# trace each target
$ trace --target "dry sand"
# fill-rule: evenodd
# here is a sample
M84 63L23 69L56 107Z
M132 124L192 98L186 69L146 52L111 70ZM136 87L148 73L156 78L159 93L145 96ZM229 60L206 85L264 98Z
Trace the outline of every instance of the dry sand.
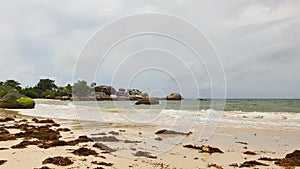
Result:
M0 160L7 160L0 168L16 169L17 168L27 169L40 168L44 166L51 168L116 168L120 169L127 168L186 168L190 169L197 168L237 168L229 165L236 163L239 167L244 161L256 160L269 166L254 166L257 168L283 168L274 164L274 161L265 161L257 160L261 157L281 158L295 150L300 149L300 129L274 129L231 127L219 127L209 139L204 142L200 142L196 133L200 132L202 126L197 126L192 129L193 134L187 135L159 135L155 134L156 131L166 128L166 126L157 126L137 124L101 124L93 122L87 122L82 126L81 122L69 120L54 119L55 122L62 126L56 127L49 127L54 131L59 128L68 128L72 131L62 132L58 132L62 137L58 139L68 141L77 139L80 136L85 135L97 138L99 142L117 151L108 153L93 146L96 142L84 142L73 145L51 147L47 149L40 148L36 145L29 145L27 148L17 149L10 148L25 139L30 140L30 138L19 138L15 140L5 141L0 141ZM27 119L29 122L21 122L24 124L39 126L47 125L49 123L36 123L32 121L32 117L22 116L14 112L10 112L1 110L0 119L7 117L13 117L15 121L0 122L0 127L11 126L16 123L21 124L18 120ZM58 156L67 157L75 163L67 166L62 166L42 163L47 157L56 157ZM218 148L224 153L204 153L200 150L186 148L182 147L189 144L194 145L207 145ZM99 155L79 156L71 152L81 147L89 148L96 151ZM120 139L118 142L113 142L99 141L103 136ZM142 152L149 152L149 156L154 156L157 158L137 157L133 155L140 151L140 155L148 155ZM12 134L23 132L19 129L5 129ZM112 166L101 165L91 163L94 161L99 162L112 163ZM89 128L94 128L93 135L91 136ZM247 151L254 153L256 155L243 154ZM111 131L118 132L119 136L114 133L108 133ZM157 140L158 137L163 140Z

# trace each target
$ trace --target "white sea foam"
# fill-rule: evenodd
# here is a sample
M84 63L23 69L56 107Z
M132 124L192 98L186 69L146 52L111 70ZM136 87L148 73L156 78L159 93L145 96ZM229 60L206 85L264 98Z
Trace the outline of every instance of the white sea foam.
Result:
M136 109L105 107L101 107L97 105L74 104L70 102L56 102L38 101L35 108L31 110L19 110L20 114L50 118L70 119L107 122L126 122L148 124L158 124L162 123L172 125L191 125L212 124L217 124L223 126L254 127L282 127L291 128L300 127L300 113L274 112L253 112L231 111L216 111L211 109L198 111L188 110L162 109Z

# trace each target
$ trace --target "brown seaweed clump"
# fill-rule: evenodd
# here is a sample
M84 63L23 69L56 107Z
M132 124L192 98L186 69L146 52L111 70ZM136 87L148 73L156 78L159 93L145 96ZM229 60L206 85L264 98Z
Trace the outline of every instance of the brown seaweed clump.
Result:
M281 159L279 159L276 161L275 162L276 165L287 167L291 167L300 166L300 150L295 150L295 151L286 155L285 158Z
M249 155L256 155L258 154L252 151L245 151L244 154Z
M94 150L86 148L80 148L75 150L72 152L72 153L79 156L87 156L92 155L96 156L99 154Z
M113 163L109 163L103 162L92 161L91 163L97 165L111 166L113 165Z
M240 168L247 167L253 167L258 165L261 166L269 166L269 165L259 162L258 162L254 160L250 161L246 161L239 166Z
M0 130L0 141L17 140L16 139L16 138L14 134L10 134L9 131L8 131L5 129L1 127Z
M216 164L209 164L207 165L209 168L213 167L217 169L222 169L224 168Z
M52 157L50 157L46 159L41 163L45 164L49 164L48 163L57 165L62 166L66 166L70 165L74 163L73 161L66 157L57 156L57 157L50 158Z
M199 153L210 153L208 154L217 153L222 153L224 152L219 149L219 148L208 146L201 145L203 146L194 145L188 144L190 145L185 145L182 147L189 148L199 150L200 150Z
M6 160L0 160L0 165L2 165L8 161Z

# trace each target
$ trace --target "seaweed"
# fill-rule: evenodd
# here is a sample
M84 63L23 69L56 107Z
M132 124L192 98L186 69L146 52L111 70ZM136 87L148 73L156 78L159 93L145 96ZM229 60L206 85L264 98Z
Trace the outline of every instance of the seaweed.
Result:
M50 157L46 159L41 163L46 164L48 163L57 165L62 166L66 166L70 165L74 163L73 161L66 157L57 156L57 157L50 158L52 157Z

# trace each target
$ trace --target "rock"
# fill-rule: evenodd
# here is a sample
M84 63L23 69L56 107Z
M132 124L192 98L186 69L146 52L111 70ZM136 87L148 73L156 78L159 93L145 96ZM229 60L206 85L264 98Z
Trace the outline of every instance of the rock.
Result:
M188 135L192 134L192 132L188 132L188 133L181 132L170 130L169 130L164 129L160 130L154 133L157 134L166 134L170 135L174 134L174 135L178 134L176 135Z
M106 100L111 100L110 96L103 92L96 92L95 95L96 95L96 99L99 101Z
M142 99L136 102L135 105L145 104L148 105L154 105L159 104L159 101L154 99L144 98L146 99Z
M35 103L32 99L20 94L17 92L9 92L9 93L5 95L1 100L0 98L0 107L2 108L19 109L30 109L34 108L35 104Z
M165 98L168 100L182 100L183 99L181 95L177 93L172 93Z
M102 92L109 96L113 94L113 95L116 94L116 90L111 86L107 86L103 85L104 86L96 86L95 88L95 92Z

